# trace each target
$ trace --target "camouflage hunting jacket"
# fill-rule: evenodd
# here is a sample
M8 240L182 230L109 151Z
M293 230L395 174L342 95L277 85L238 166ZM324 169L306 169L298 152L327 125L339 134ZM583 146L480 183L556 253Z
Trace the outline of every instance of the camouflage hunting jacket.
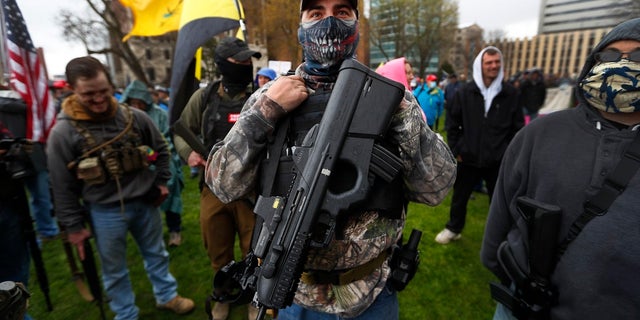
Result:
M205 175L206 183L221 201L228 202L245 197L253 197L258 181L258 168L268 146L267 137L273 131L278 119L285 115L285 110L264 94L271 85L267 84L254 93L245 104L238 120L224 140L216 144L208 157ZM404 193L407 200L434 206L440 203L453 185L456 174L456 162L446 143L430 130L423 119L420 107L410 91L406 91L398 110L391 120L390 137L398 146L403 165ZM394 245L402 236L406 212L398 219L386 218L374 211L367 211L357 215L351 215L344 227L336 233L335 239L325 248L310 250L305 268L309 269L331 271L353 268L366 263ZM372 273L360 280L344 285L300 283L294 302L307 308L353 318L368 308L383 289L390 274L389 258ZM317 77L306 74L299 66L295 73L304 78L309 90L332 89L336 77Z

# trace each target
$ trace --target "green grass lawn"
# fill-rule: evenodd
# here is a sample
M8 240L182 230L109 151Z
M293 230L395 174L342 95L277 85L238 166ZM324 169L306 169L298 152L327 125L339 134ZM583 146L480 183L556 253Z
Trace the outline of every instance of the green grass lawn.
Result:
M445 246L435 243L433 239L443 227L448 218L450 195L441 205L434 207L412 203L409 207L405 236L406 241L412 228L423 230L423 236L420 244L421 262L417 275L405 290L399 294L401 319L491 319L495 304L490 298L488 284L494 277L483 267L478 259L484 225L488 209L487 195L474 193L474 199L470 200L466 227L461 240ZM199 225L199 194L197 190L197 180L186 177L187 186L183 192L185 207L183 218L183 246L168 249L171 259L171 271L178 281L180 294L196 300L197 308L192 314L179 317L169 312L156 310L154 297L135 244L130 240L128 255L131 276L141 319L205 319L204 302L211 290L212 273L207 256L201 242ZM29 312L34 319L57 320L81 319L86 320L99 319L100 314L96 305L81 298L72 282L61 240L43 243L42 250L49 280L50 294L54 310L48 312L32 266L30 289L32 295ZM234 320L247 319L246 307L233 307L230 319ZM105 304L108 319L113 319L113 314ZM184 172L187 177L189 171L185 166Z

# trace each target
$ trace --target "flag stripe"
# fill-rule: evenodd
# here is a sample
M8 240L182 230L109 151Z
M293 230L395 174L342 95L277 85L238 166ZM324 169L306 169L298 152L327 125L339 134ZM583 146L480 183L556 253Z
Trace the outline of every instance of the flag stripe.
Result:
M12 89L18 92L27 105L27 111L26 138L44 143L55 121L55 106L49 96L48 81L43 64L33 45L21 12L14 0L2 0L2 12L5 24L5 33L4 37L9 61L10 82Z

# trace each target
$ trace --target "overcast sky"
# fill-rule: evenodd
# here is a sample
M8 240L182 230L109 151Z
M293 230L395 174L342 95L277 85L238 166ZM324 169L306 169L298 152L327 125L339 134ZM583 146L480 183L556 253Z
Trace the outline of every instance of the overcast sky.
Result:
M75 11L81 15L87 12L87 3L83 0L16 0L22 12L33 41L36 47L43 47L48 70L50 76L64 74L65 65L70 59L87 54L80 43L64 41L62 35L62 30L58 23L60 9L67 9ZM536 34L537 30L540 7L540 0L458 0L459 10L459 26L465 27L475 23L487 31L503 30L509 38L524 37L530 37Z

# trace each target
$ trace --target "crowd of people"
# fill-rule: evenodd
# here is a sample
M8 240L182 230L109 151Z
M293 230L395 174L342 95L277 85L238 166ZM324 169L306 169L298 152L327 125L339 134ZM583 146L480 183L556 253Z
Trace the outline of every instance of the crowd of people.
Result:
M326 245L305 251L304 272L292 296L292 303L276 312L276 319L399 319L398 287L393 278L410 201L436 207L451 193L449 219L434 239L437 244L452 245L463 237L469 199L480 183L486 186L490 206L480 255L482 263L497 277L494 299L498 302L494 319L631 319L640 317L639 252L634 240L640 240L638 206L640 155L640 19L633 19L616 26L590 52L576 86L577 107L537 118L547 94L541 71L533 68L517 81L504 80L504 59L500 49L489 45L477 54L469 82L451 73L442 89L435 74L417 82L410 62L402 57L389 61L374 72L397 82L403 92L391 108L388 129L375 142L397 162L397 174L385 179L368 172L370 182L363 201L343 205ZM66 64L66 79L52 82L50 88L58 102L58 116L46 142L23 142L24 128L0 120L0 242L17 244L0 249L0 290L26 291L29 282L28 227L32 214L40 241L52 241L62 234L84 260L89 239L94 238L101 264L102 285L115 320L140 318L127 263L127 236L134 238L155 296L156 307L178 314L192 313L197 303L178 294L178 282L171 272L167 246L182 246L183 166L194 167L199 178L200 235L214 275L233 262L252 257L274 220L255 215L253 206L265 199L286 199L300 169L296 165L315 134L336 87L343 62L354 59L359 40L358 0L301 0L298 37L305 60L287 76L263 67L254 76L252 59L262 56L235 37L220 38L213 56L220 77L193 93L174 125L184 128L181 135L171 131L167 110L172 107L167 88L133 80L118 97L107 67L91 56L74 58ZM214 301L208 318L217 320L229 318L230 301ZM6 86L1 92L0 103L21 104L21 97ZM247 304L248 319L263 317L259 305ZM348 184L348 174L334 179L331 187L339 189ZM10 319L29 319L21 304ZM348 165L338 162L333 171L346 174ZM161 211L165 216L168 238L165 244ZM437 132L443 116L446 139ZM234 256L237 236L242 257ZM322 48L329 38L332 51ZM331 169L322 169L322 174L331 177ZM18 154L18 143L28 145ZM355 97L366 93L346 92Z

